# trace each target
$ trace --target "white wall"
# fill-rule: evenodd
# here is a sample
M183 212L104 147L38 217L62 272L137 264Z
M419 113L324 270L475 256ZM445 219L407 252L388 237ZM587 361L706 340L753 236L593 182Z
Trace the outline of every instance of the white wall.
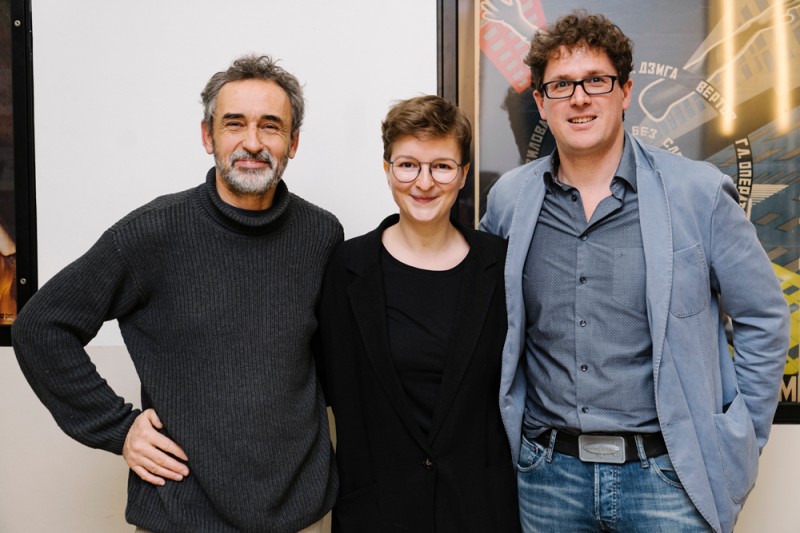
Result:
M225 68L233 57L248 52L270 52L305 83L308 108L297 157L291 161L285 176L290 189L337 214L350 237L367 231L394 208L381 171L380 122L392 100L436 91L435 1L430 0L313 2L269 0L190 0L111 2L104 0L33 0L37 173L40 279L42 283L88 248L111 223L154 196L194 186L213 163L200 144L200 91L211 73ZM122 458L81 446L64 436L25 383L10 349L1 348L0 363L0 533L131 533L124 521L126 467ZM795 507L800 464L796 459L800 436L799 426L777 426L762 458L760 479L740 520L736 533L800 532ZM94 362L116 390L130 401L138 402L138 382L115 328L104 328L89 350ZM401 37L392 37L389 25L406 29Z
M393 100L436 91L436 3L423 0L393 3L359 0L340 2L283 1L143 0L133 2L33 0L35 118L40 281L46 280L85 250L117 219L155 196L195 186L214 163L200 144L200 92L212 73L226 68L237 55L252 52L269 52L304 83L308 105L297 156L291 161L284 176L291 190L336 213L349 236L365 233L395 208L384 180L379 124ZM119 334L104 327L94 344L121 344ZM402 28L400 37L393 36L390 27Z
M798 480L800 478L800 461L798 461L798 451L800 447L800 425L775 425L772 430L770 439L762 454L759 465L759 476L756 484L737 523L736 533L800 533L800 514L798 507Z
M436 3L429 0L379 1L189 0L110 2L106 0L32 0L39 262L40 284L88 249L109 225L153 197L198 185L213 162L200 143L200 92L213 72L225 69L233 58L248 52L270 53L305 84L307 109L298 152L283 175L291 190L338 215L349 237L365 233L396 209L383 176L380 122L394 100L436 91ZM122 458L81 446L64 435L28 387L9 348L0 349L0 533L112 533L133 531L123 520L127 471ZM90 356L118 393L138 404L138 382L116 327L106 325L89 348ZM403 29L394 36L389 27Z

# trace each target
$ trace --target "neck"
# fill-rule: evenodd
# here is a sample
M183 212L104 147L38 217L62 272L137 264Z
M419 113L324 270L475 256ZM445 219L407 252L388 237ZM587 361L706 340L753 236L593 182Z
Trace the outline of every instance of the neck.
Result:
M611 148L600 153L563 153L559 150L559 158L558 177L561 182L578 188L607 186L613 178L621 159L624 146L624 134Z
M382 242L391 255L400 261L415 267L431 270L446 270L454 267L461 262L468 252L469 247L461 233L447 219L434 223L412 223L401 216L400 221L395 225L391 226L385 230L382 236Z
M559 181L567 185L569 185L581 190L585 188L600 187L605 187L609 185L619 164L619 158L615 161L601 160L591 164L579 164L560 162L557 174Z
M621 136L618 142L605 152L597 154L569 154L565 157L559 152L558 180L577 189L580 193L586 220L590 221L596 208L602 200L610 195L610 184L620 163L624 146L624 136Z

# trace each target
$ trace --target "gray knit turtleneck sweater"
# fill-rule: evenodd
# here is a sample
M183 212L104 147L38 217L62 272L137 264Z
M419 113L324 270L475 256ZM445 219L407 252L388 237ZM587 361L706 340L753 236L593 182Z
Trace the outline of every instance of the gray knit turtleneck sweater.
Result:
M25 306L12 329L13 344L22 369L31 386L65 432L86 445L120 454L129 428L140 411L119 398L96 371L83 348L106 320L117 319L142 384L142 408L154 407L170 436L187 452L191 473L185 480L156 487L130 473L127 521L155 532L294 532L321 518L332 506L338 485L329 438L325 406L315 374L310 341L316 329L315 309L325 265L334 247L344 238L342 228L334 216L290 193L281 181L271 209L256 215L239 212L218 198L212 168L203 186L162 197L134 211L109 229L87 253L56 275Z

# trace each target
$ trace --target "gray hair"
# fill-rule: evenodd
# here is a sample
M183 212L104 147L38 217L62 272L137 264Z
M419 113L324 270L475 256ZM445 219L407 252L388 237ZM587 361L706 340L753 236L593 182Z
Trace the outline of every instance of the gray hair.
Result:
M303 121L305 104L301 85L296 77L277 65L277 61L266 55L246 55L235 60L227 70L214 74L208 82L201 94L202 101L204 108L204 122L210 132L212 129L218 94L223 86L227 83L237 81L253 79L275 82L285 91L290 101L292 116L292 136L296 135L299 131Z

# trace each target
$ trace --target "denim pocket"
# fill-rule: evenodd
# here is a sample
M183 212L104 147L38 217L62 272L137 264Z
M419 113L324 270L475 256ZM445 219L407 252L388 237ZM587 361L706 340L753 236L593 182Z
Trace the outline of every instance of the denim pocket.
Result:
M518 472L531 472L540 466L546 458L546 451L544 447L537 443L528 441L523 435L517 467Z
M681 488L682 484L667 453L662 455L649 459L650 466L658 476L658 477L671 486Z

